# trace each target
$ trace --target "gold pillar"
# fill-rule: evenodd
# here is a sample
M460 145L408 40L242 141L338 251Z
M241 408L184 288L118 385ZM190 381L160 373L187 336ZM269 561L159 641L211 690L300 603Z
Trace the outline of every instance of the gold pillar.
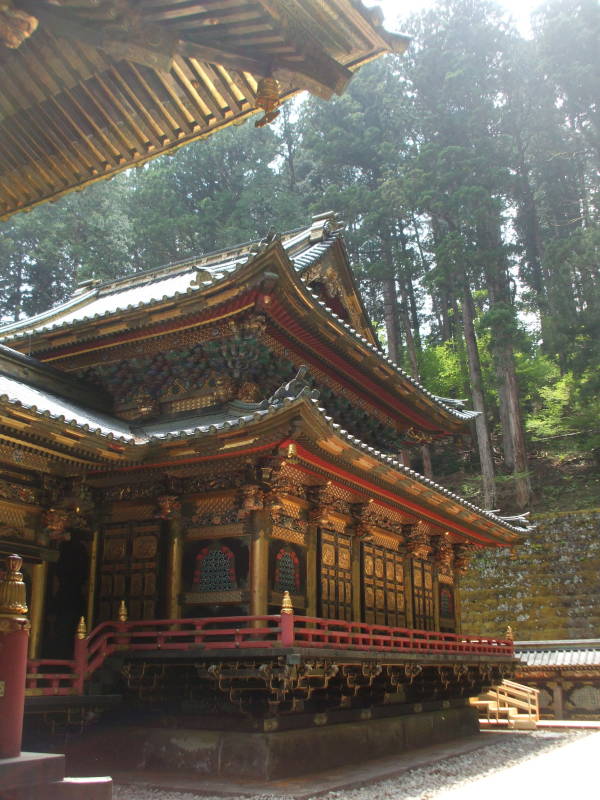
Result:
M169 545L167 571L166 604L166 617L169 619L178 619L181 615L181 610L180 599L182 584L182 571L183 549L181 517L177 516L168 520L169 536Z
M318 565L317 561L318 527L315 523L309 523L307 527L306 573L306 612L307 616L317 616L318 608Z
M352 536L352 550L351 554L352 576L352 604L353 622L362 622L362 609L361 562L361 540L359 535L355 532Z
M253 528L250 557L250 616L266 615L268 610L269 576L269 544L271 529L271 519L269 510L253 511ZM256 627L261 627L262 623L258 623Z
M438 566L434 561L433 565L432 584L433 599L434 621L434 630L439 631L441 626L440 619L440 586L438 574Z
M98 548L99 544L99 532L96 528L93 533L90 554L87 597L86 617L88 630L92 630L94 626L95 597L96 593L97 577Z
M458 572L454 571L454 582L453 586L454 594L454 603L455 625L455 631L458 635L462 633L461 607L460 578Z
M412 561L412 557L407 553L404 559L404 574L405 598L406 628L414 628L415 625L414 620L413 597L413 582Z
M30 605L30 620L31 626L29 638L28 655L30 659L38 659L40 656L40 652L42 637L42 626L44 613L48 566L48 562L44 561L43 562L34 564L32 568L32 585Z

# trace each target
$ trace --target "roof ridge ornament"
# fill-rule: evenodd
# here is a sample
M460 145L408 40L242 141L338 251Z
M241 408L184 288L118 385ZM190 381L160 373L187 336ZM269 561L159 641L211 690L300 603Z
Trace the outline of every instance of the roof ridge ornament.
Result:
M257 407L262 410L266 409L270 406L279 405L288 400L295 400L301 397L306 396L313 400L319 400L319 391L311 387L310 381L305 378L308 374L308 369L305 365L301 365L295 377L287 383L283 384L267 399L262 401Z
M324 240L333 233L345 228L345 224L338 216L336 211L332 210L320 213L312 216L311 221L311 226L309 234L309 242L313 243Z

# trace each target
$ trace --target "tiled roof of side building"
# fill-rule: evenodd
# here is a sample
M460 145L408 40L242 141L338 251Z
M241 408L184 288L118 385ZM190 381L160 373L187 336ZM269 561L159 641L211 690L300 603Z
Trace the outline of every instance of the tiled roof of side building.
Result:
M564 640L530 641L515 642L515 655L529 668L553 667L560 668L591 667L600 667L600 639L583 639L581 640Z

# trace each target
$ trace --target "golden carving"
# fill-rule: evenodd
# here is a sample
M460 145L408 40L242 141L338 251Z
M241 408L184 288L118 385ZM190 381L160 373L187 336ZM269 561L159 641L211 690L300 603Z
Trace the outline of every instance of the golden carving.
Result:
M70 510L59 508L49 508L44 514L43 520L45 531L51 540L60 541L68 536L66 529L70 519Z
M162 495L157 498L158 511L157 516L161 519L166 520L177 516L181 510L181 504L178 497L174 495Z
M105 541L104 550L104 561L114 561L124 559L126 551L126 540L119 538L109 538Z
M280 113L278 109L280 101L280 89L278 81L272 77L260 78L257 88L256 101L256 107L264 110L265 115L255 122L255 127L259 128L273 121Z
M407 544L408 551L413 557L427 560L432 552L432 548L429 535L424 531L417 528L413 528L408 537Z
M372 556L368 555L366 555L364 561L364 566L366 575L370 575L369 576L373 574L373 567L374 565Z
M304 533L299 531L295 531L279 525L273 525L271 536L282 540L302 545L306 545L306 537Z
M0 43L11 49L17 49L28 38L35 32L38 26L39 22L37 18L22 10L13 7L13 3L9 0L4 0L0 5Z
M323 563L329 566L335 564L335 549L333 545L327 544L323 544L322 549L322 557Z
M338 547L338 557L339 567L343 569L349 569L351 562L351 555L350 550L343 547Z
M240 385L236 393L237 399L243 402L251 403L256 402L260 399L260 390L257 384L249 381L243 381Z
M383 578L384 574L384 564L382 559L376 557L375 562L375 574L377 578Z
M375 594L376 602L376 606L379 610L385 608L385 598L383 589L377 588Z
M463 575L467 572L471 557L472 557L474 549L472 546L464 544L454 545L454 569L459 575Z
M158 542L156 536L140 536L135 539L133 543L133 550L132 554L133 558L148 559L155 557L157 550Z
M423 431L415 427L410 427L406 432L406 436L411 439L420 443L432 443L434 440L434 435L426 433Z

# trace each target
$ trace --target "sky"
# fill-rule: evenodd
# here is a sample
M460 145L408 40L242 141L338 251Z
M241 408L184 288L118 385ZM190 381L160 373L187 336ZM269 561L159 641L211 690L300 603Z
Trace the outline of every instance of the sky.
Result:
M365 4L369 6L379 5L385 14L385 25L390 30L398 30L397 24L398 18L407 16L414 12L428 9L435 4L435 0L367 0ZM511 17L519 32L526 37L531 36L529 21L530 13L542 4L542 0L496 0L497 4L506 9L507 18Z

